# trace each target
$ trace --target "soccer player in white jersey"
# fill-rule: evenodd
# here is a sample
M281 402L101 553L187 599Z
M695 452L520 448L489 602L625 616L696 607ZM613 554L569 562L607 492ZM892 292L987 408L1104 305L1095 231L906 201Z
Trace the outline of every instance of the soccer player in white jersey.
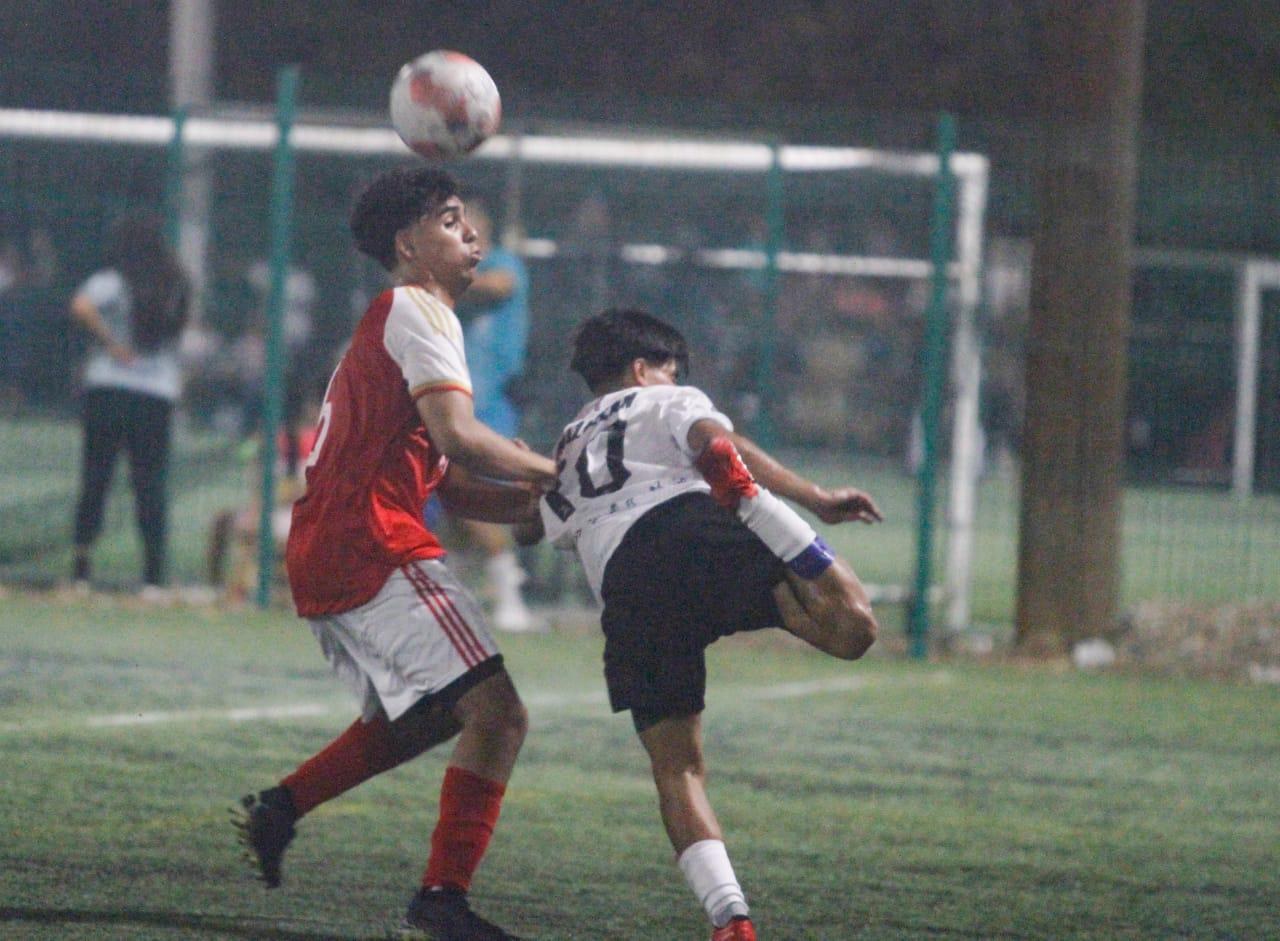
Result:
M641 311L616 309L586 320L576 332L571 363L596 396L565 429L556 446L558 485L543 497L541 523L553 545L576 549L603 610L605 678L613 711L628 710L651 763L662 819L684 875L712 922L712 941L754 941L756 936L745 898L727 854L722 831L706 795L701 723L705 689L705 648L720 636L779 625L833 656L856 660L872 645L878 628L865 591L856 575L777 494L797 502L826 522L880 520L874 501L856 488L825 489L803 478L739 435L701 390L676 384L688 361L685 339L670 325ZM537 539L537 523L523 528L522 540Z
M350 222L357 246L388 269L395 285L372 300L328 386L320 413L317 439L306 465L306 492L295 506L285 560L296 609L307 620L333 670L356 694L363 712L349 728L273 787L245 798L238 827L267 887L281 883L281 861L297 820L320 804L446 740L457 737L441 788L438 818L421 884L405 913L405 936L447 941L502 941L513 936L471 912L466 893L496 825L502 797L527 728L527 716L477 603L443 563L444 549L422 520L423 505L434 491L454 513L496 523L537 519L537 496L555 480L553 463L476 420L456 304L482 257L454 178L434 168L390 170L373 180L358 200Z

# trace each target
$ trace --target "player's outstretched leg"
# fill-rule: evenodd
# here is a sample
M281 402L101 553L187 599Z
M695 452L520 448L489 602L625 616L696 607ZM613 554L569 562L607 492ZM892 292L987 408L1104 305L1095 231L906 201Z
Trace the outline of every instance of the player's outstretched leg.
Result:
M307 760L275 787L242 798L240 807L233 810L233 823L249 860L268 889L282 884L282 856L295 835L295 822L315 808L374 776L392 768L455 736L461 727L449 710L429 696L392 722L380 710L369 722L359 719L321 751Z
M792 509L767 490L758 486L730 438L722 436L711 439L694 464L709 484L714 500L732 511L787 565L787 580L774 591L786 628L828 654L850 660L860 658L875 640L878 627L864 588L850 566L838 557L820 536Z
M783 616L785 628L820 650L838 658L849 660L859 659L870 647L877 636L878 626L865 589L851 567L842 559L836 557L819 575L810 579L788 572L787 579L774 589L774 597Z
M757 484L732 441L725 436L712 438L694 463L711 488L711 495L720 505L733 511L793 573L804 579L817 579L836 558L829 546L796 511L768 490Z

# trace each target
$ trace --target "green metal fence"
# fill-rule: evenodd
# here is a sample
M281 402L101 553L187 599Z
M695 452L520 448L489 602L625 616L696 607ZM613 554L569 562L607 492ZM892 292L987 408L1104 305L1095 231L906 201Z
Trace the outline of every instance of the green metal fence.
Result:
M475 158L456 168L470 189L493 207L500 228L518 238L531 271L533 318L523 436L545 450L584 394L564 363L564 337L583 315L611 303L639 303L679 323L693 342L694 378L741 424L817 474L866 483L892 513L885 527L837 535L870 581L908 587L918 571L919 417L925 398L925 342L935 178L850 169L772 175L703 169L561 164ZM2 295L6 408L0 424L0 579L50 584L65 577L78 448L73 385L83 342L68 326L64 305L78 281L98 264L101 236L110 220L128 207L163 205L175 197L174 166L199 166L211 185L206 261L173 478L173 574L184 583L205 583L214 521L251 502L274 472L245 458L244 439L263 424L305 417L366 299L382 285L382 272L352 252L344 220L354 192L378 169L409 158L300 150L287 154L294 168L288 267L272 223L272 193L282 156L263 148L218 147L194 157L165 147L13 137L0 158L0 246L21 274ZM1232 488L1237 395L1239 283L1230 264L1187 255L1177 265L1146 263L1136 274L1129 405L1130 443L1124 555L1127 602L1159 598L1223 602L1280 595L1280 379L1276 291L1261 290L1254 463L1248 494ZM995 167L989 248L1004 252L990 270L977 323L982 342L983 476L976 503L970 622L1004 625L1011 619L1016 543L1016 473L1025 295L1016 286L1026 270L1019 187ZM129 585L137 567L127 499L118 480L99 568L108 582ZM952 383L940 403L938 503L926 517L944 525L950 508ZM282 317L279 368L267 370L272 291ZM944 570L948 546L939 538L928 552L935 572ZM274 374L284 382L277 412L265 393ZM276 280L252 276L255 263L272 262ZM878 268L866 261L887 260L920 264ZM770 267L784 253L793 264Z

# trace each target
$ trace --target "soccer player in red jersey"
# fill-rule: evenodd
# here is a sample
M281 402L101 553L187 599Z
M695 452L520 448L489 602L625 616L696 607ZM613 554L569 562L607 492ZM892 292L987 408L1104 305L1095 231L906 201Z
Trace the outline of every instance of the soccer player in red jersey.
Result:
M496 825L502 797L527 728L527 715L476 601L444 564L441 543L423 522L423 506L433 491L458 516L514 524L536 517L538 495L556 481L554 463L476 420L460 324L452 308L471 282L482 252L452 176L426 167L388 171L373 180L358 199L350 222L357 246L388 269L395 285L372 300L327 387L314 446L306 462L306 492L294 506L285 562L298 615L307 618L333 671L355 691L363 713L347 730L271 788L245 797L238 827L268 888L280 884L282 858L298 820L320 804L446 740L457 738L442 785L439 814L420 888L408 907L404 928L410 935L444 941L499 941L513 937L471 911L466 894Z

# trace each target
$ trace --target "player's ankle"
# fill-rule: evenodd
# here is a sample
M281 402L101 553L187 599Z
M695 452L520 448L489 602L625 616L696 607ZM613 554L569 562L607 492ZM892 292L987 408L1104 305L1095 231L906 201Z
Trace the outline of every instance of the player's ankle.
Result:
M807 548L786 563L789 569L799 577L808 580L815 579L828 569L833 563L835 559L834 552L821 536L815 535L814 539Z

